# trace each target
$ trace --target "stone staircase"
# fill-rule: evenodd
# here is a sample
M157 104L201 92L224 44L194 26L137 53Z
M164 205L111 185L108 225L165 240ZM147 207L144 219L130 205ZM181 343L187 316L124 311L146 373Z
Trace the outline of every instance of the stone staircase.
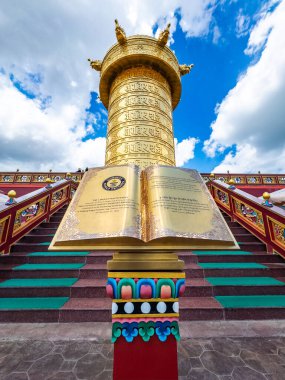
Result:
M107 276L106 261L112 257L112 252L48 252L48 246L64 214L66 206L52 216L50 221L40 225L14 245L10 256L0 256L0 322L68 322L111 321L111 300L105 296L105 284ZM277 255L268 254L263 243L236 222L231 222L229 217L224 213L225 219L241 247L241 251L204 251L182 252L178 255L185 261L185 270L187 278L185 295L180 299L180 320L284 319L285 315L285 262Z

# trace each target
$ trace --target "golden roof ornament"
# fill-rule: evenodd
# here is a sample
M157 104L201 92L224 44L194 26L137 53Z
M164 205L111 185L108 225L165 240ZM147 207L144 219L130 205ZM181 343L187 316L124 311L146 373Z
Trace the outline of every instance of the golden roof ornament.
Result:
M115 19L115 27L116 37L119 44L124 44L127 40L127 38L124 30L119 24L117 19Z
M89 62L91 67L93 67L91 68L97 71L101 71L102 63L102 61L100 60L94 60L88 59Z
M171 24L169 23L166 28L166 29L162 31L159 35L158 40L158 45L162 47L164 47L167 43L169 36L170 32L170 28Z
M187 65L185 64L181 64L183 65L179 65L179 67L180 75L182 76L187 74L190 73L190 72L194 66L194 64Z

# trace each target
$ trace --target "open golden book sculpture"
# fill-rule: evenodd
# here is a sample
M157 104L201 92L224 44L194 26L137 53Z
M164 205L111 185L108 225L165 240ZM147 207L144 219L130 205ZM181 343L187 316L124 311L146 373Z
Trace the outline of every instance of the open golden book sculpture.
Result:
M50 249L62 250L77 249L107 249L124 251L129 250L172 250L200 248L218 249L222 248L238 249L238 245L211 196L199 173L195 170L166 166L152 166L142 170L137 166L129 165L93 168L86 172L63 219L51 244Z

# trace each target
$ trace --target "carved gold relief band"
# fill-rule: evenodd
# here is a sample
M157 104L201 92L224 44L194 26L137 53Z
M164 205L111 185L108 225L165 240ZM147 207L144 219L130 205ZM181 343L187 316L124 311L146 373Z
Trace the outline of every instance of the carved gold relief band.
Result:
M172 127L171 91L168 83L161 74L150 68L135 67L126 70L117 76L110 89L109 116L106 157L106 165L116 165L129 163L133 163L142 167L146 167L152 164L158 164L175 165L174 146Z
M116 165L129 163L133 163L142 167L146 167L152 164L163 164L175 166L174 144L172 128L172 111L171 90L170 86L164 77L152 68L144 67L134 67L125 70L117 76L115 81L111 84L109 103L109 119L107 139L106 160L106 165Z

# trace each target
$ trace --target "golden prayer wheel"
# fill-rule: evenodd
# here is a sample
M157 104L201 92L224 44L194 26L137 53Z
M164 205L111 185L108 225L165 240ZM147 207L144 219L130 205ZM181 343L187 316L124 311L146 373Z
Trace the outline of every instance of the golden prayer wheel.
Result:
M172 120L172 112L179 102L181 94L181 76L191 71L192 65L179 65L177 59L174 54L166 45L169 33L169 27L163 31L158 39L152 37L139 35L127 37L116 21L116 33L118 42L110 48L102 61L90 61L91 67L99 71L101 75L99 88L101 101L108 110L108 124L106 154L105 165L112 165L135 164L143 168L157 164L175 166L175 155Z

